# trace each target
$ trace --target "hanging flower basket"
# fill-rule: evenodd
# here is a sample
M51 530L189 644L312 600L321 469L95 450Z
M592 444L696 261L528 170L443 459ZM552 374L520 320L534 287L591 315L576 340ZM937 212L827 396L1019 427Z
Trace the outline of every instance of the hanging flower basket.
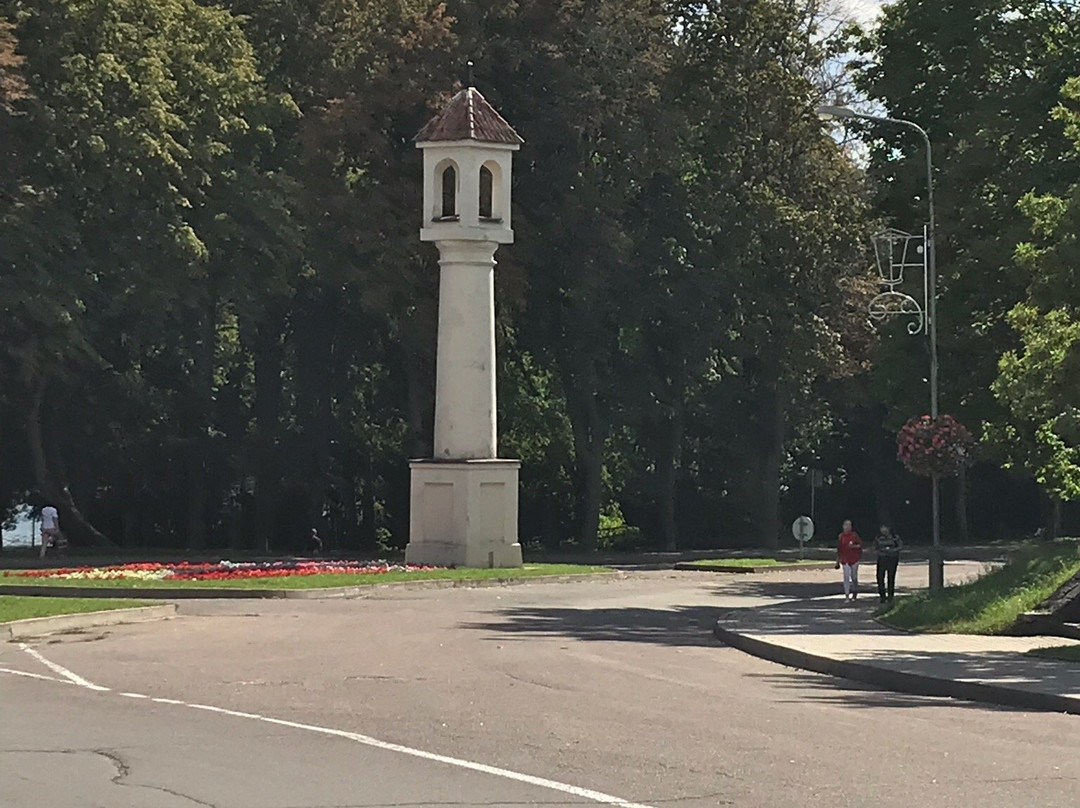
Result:
M899 432L897 437L898 457L908 471L922 477L943 476L955 476L963 467L973 463L976 442L967 428L950 415L941 415L935 419L928 415L910 419Z

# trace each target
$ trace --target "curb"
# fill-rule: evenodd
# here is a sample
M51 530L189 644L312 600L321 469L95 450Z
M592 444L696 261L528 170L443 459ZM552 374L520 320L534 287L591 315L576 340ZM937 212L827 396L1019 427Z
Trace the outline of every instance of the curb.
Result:
M712 564L708 565L693 561L676 563L673 568L680 571L692 571L743 574L802 570L811 571L834 569L834 564L830 562L810 563L787 563L774 565L753 567L733 565L729 566Z
M751 655L789 667L857 681L891 691L923 696L952 698L966 701L981 702L1036 711L1060 712L1080 715L1080 699L974 682L966 682L883 668L867 664L812 654L744 635L722 626L718 619L713 634L718 641Z
M83 629L154 621L173 617L177 610L176 604L170 603L150 606L23 619L0 624L0 640L11 641L43 636L47 634L79 631Z
M0 585L0 595L94 598L125 598L163 600L206 599L282 599L315 600L345 598L361 598L372 594L400 589L404 591L438 589L483 588L540 583L568 583L587 580L603 580L625 577L625 573L613 571L585 574L479 579L433 579L315 589L293 589L132 588L62 587L42 585Z
M285 590L287 599L316 600L340 598L361 598L374 594L397 590L406 591L414 591L471 588L487 588L513 586L535 583L551 584L593 580L607 580L626 577L626 574L618 571L596 573L553 576L517 577L489 579L437 579L351 586L328 589Z
M1062 637L1063 638L1080 640L1080 625L1057 620L1052 612L1028 612L1020 615L1016 622L1006 632L1015 636L1033 636L1037 635Z

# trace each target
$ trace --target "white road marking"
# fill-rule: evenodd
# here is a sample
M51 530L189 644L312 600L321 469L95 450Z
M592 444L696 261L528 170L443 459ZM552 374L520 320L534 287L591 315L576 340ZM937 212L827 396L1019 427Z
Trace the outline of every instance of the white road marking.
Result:
M109 688L99 686L81 677L60 665L49 660L44 657L34 649L24 643L20 643L19 647L24 651L50 669L72 683L91 690L104 692L109 690Z
M0 667L0 673L4 673L60 683L65 684L75 684L68 680L31 672L8 668Z
M349 740L366 746L473 771L559 792L600 804L624 808L654 808L645 804L628 801L612 795L506 769L443 755L384 741L368 736L356 733L206 705L121 691L115 695L136 699L148 699L156 703L180 706L296 729ZM12 673L67 684L72 684L98 692L112 692L109 688L96 685L60 665L52 662L24 643L20 643L21 649L64 678L60 679L1 668L0 673Z
M187 706L196 709L219 713L232 716L240 717L257 720L267 720L256 714L236 711L209 705L188 703L183 706Z

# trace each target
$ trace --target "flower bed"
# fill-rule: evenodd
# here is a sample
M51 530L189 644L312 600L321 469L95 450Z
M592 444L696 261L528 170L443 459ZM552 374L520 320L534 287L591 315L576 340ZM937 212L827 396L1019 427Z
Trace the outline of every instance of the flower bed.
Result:
M192 581L218 581L326 575L372 575L432 571L440 568L429 566L391 564L386 562L328 561L281 561L257 563L250 562L232 562L224 560L216 563L161 563L153 562L124 564L99 567L73 567L53 569L12 571L5 574L10 577L71 580Z

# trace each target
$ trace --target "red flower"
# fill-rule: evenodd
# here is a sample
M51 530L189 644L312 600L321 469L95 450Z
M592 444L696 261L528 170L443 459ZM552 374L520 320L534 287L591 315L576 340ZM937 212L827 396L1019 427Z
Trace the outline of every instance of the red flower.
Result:
M226 561L215 563L178 562L171 564L152 562L123 564L97 568L93 567L74 567L55 569L18 571L5 573L10 576L32 578L57 577L96 570L104 572L163 572L162 580L198 581L203 580L238 580L331 574L376 575L392 572L412 572L439 569L433 566L392 565L385 561L365 562L341 560L337 561L281 561L257 563L234 563Z
M957 473L962 465L970 462L975 442L969 431L952 416L944 415L935 419L924 415L908 421L897 435L898 458L908 470L921 476L950 476Z

